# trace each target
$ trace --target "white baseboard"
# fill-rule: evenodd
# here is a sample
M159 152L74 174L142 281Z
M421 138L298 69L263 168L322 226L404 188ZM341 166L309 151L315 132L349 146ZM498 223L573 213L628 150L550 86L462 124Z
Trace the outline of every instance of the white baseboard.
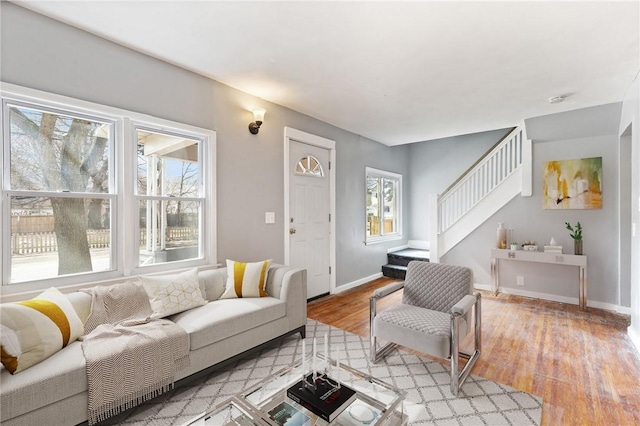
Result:
M478 283L474 283L474 289L486 291L492 291L492 286Z
M591 301L587 300L587 306L616 312L622 314L630 316L631 314L631 308L613 304L603 302L595 301Z
M361 285L366 284L383 276L382 272L380 272L364 278L352 282L341 285L335 288L333 294L337 294L350 289L357 287Z
M526 297L576 305L579 305L579 299L571 297L561 296L550 294L534 292L506 287L500 287L500 293L511 294ZM587 300L587 306L616 312L626 315L631 315L631 308L603 302ZM490 285L476 283L473 287L479 290L492 291L492 286Z

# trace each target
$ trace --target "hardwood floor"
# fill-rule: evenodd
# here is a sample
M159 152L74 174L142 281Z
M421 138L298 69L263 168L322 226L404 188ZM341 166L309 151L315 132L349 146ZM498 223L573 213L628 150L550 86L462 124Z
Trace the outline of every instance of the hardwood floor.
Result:
M497 296L482 291L482 353L471 373L543 397L542 425L640 425L640 356L627 335L628 317L591 307L585 312L579 310L578 306L501 294ZM369 335L369 297L372 291L393 281L384 277L363 286L308 303L308 317L365 337ZM400 292L379 305L379 311L398 302L401 296Z

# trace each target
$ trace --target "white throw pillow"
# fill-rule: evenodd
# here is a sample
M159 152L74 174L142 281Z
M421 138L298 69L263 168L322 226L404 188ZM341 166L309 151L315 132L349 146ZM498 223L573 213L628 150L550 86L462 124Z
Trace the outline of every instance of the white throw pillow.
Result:
M273 260L269 259L261 262L246 263L226 260L228 277L226 287L221 299L230 298L239 298L264 297L268 296L265 288L268 268Z
M161 318L203 305L208 303L203 297L198 280L198 270L195 268L178 274L150 276L140 276L140 281L148 295L151 306L153 310L152 318Z
M52 355L74 341L83 334L84 328L83 324L67 297L58 290L52 287L33 299L17 302L0 304L0 336L1 358L2 363L11 374L16 374L36 364Z

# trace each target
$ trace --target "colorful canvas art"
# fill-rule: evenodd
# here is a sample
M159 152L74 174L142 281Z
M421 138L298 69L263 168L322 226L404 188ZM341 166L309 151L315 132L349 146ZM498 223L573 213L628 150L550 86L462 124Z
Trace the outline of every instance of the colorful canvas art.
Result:
M544 209L602 209L602 157L594 157L592 158L552 161L545 163L543 178L543 197Z

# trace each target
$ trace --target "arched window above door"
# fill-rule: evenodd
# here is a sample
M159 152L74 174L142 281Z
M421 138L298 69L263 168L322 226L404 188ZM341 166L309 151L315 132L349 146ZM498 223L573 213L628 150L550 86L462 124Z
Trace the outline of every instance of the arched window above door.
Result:
M314 156L308 155L300 158L296 164L295 173L301 175L311 176L316 177L324 177L324 171L319 161Z

